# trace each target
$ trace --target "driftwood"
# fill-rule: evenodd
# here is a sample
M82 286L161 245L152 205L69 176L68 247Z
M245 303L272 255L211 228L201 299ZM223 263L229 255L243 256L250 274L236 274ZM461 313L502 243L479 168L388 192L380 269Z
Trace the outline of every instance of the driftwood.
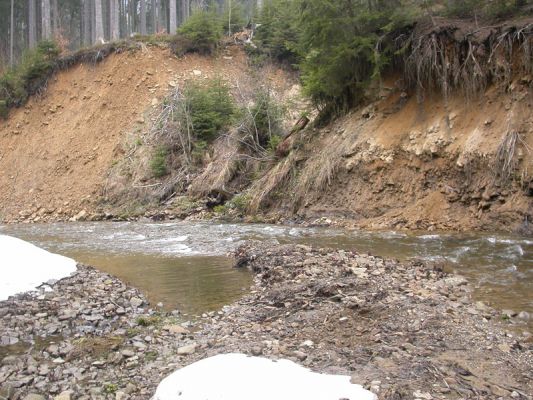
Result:
M281 143L280 142L276 148L275 155L280 158L287 156L293 146L294 142L294 138L292 138L292 134L302 131L307 126L310 121L306 116L302 116L295 124L289 133L284 139Z

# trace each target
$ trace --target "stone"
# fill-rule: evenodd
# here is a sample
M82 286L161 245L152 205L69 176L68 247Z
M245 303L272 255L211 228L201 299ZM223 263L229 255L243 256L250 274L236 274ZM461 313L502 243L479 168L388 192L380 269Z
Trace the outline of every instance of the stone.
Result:
M518 315L515 311L509 309L506 309L502 310L502 315L508 318L514 317Z
M125 349L121 351L121 354L125 357L129 358L135 356L135 352L133 350L129 349Z
M54 397L54 400L71 400L73 393L72 391L68 390L61 392L60 394Z
M422 399L429 400L433 399L433 397L430 393L424 392L420 392L422 391L418 390L414 392L413 391L413 396L417 399Z
M202 71L198 70L193 70L192 72L194 76L200 76L202 75Z
M88 214L86 210L82 210L79 212L72 218L73 222L78 221L84 221L87 217Z
M261 347L257 346L253 346L251 350L252 355L257 356L263 355L262 354L263 352Z
M46 400L46 399L43 395L32 393L28 394L22 399L27 400Z
M18 357L13 355L8 355L2 359L1 365L14 365L17 363L18 359Z
M525 311L522 311L518 313L517 318L520 319L527 321L530 320L530 315L529 313Z
M115 400L125 400L129 398L130 396L126 393L123 391L117 391L115 394Z
M133 297L130 299L130 303L133 308L139 308L144 303L143 300L138 297ZM118 309L117 312L118 314Z
M178 355L188 355L193 354L196 350L197 344L195 343L193 343L188 345L180 347L177 349Z
M168 333L177 334L188 334L189 332L189 330L179 325L167 325L163 327L163 330L170 332Z

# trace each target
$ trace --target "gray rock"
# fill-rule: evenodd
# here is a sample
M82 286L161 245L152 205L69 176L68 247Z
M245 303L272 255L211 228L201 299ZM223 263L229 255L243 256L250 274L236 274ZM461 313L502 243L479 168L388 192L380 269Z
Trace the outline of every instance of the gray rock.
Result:
M18 358L17 356L12 355L8 355L2 359L1 365L13 365L17 364Z
M133 350L129 349L125 349L121 351L121 354L125 357L129 358L135 356L135 352Z
M133 297L130 299L130 303L133 308L138 308L144 304L143 300L138 297ZM118 309L117 312L118 314Z
M72 391L68 390L62 392L53 399L56 400L71 400L73 393Z
M5 399L10 399L14 396L15 392L15 387L10 383L5 383L4 385L0 386L0 399L4 398Z
M528 321L529 319L530 321L530 315L529 313L525 311L520 311L522 312L518 313L517 318Z
M24 398L24 400L46 400L46 398L40 394L30 393L31 394L27 394Z
M192 344L184 346L178 348L177 353L178 351L178 355L188 355L193 354L196 350L197 345L196 343L192 343Z

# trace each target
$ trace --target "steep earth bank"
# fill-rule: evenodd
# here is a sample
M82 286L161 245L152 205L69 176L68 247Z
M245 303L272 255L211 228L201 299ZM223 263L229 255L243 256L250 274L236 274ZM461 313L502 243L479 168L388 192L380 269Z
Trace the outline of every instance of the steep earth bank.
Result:
M205 58L191 55L178 59L167 50L148 46L145 50L113 55L97 66L80 65L58 74L41 97L34 97L24 108L12 111L9 120L0 124L0 222L38 222L95 219L131 219L143 216L158 219L225 217L257 221L292 221L333 224L371 229L472 230L498 230L531 234L533 217L533 102L532 77L527 63L515 68L513 61L482 68L506 70L505 81L490 80L468 96L458 88L443 95L437 90L418 91L408 84L405 76L389 76L373 94L374 101L320 129L311 125L285 139L276 152L251 153L236 127L206 148L194 170L176 167L161 179L150 175L150 158L158 146L148 139L168 96L188 80L198 81L219 76L229 82L233 93L246 108L252 92L265 85L272 89L281 103L293 111L286 116L286 133L308 105L301 99L293 76L278 68L252 69L241 47L230 43L217 57ZM222 204L236 194L240 196L213 211L213 204ZM468 78L464 83L465 91L473 84Z
M380 399L434 399L503 398L532 399L533 344L527 326L519 317L507 317L470 297L471 288L462 276L445 274L437 267L417 262L402 264L396 261L350 251L337 251L297 245L281 246L249 243L236 250L236 267L249 269L256 275L250 294L221 310L205 314L191 323L182 316L157 313L150 309L141 294L113 277L79 265L77 275L52 284L53 291L21 295L0 303L0 338L0 396L19 400L31 392L38 399L56 398L61 399L149 399L161 379L175 369L215 354L238 352L275 359L288 358L313 370L352 375L353 382L362 384L379 394Z
M530 76L512 82L508 89L492 87L477 99L468 101L458 94L445 101L441 95L434 95L419 102L415 93L407 93L398 88L402 81L390 81L382 88L381 99L344 117L325 129L305 131L292 141L293 151L284 161L276 176L267 176L264 182L270 190L270 194L259 193L259 207L272 206L286 214L291 212L308 220L326 216L333 220L345 221L347 225L376 229L501 230L531 233L533 225L533 119L531 111L533 96Z
M230 43L215 57L203 57L191 54L178 58L166 47L140 45L141 49L112 54L98 64L83 63L54 75L42 95L32 97L24 107L12 110L7 121L0 121L0 222L29 222L62 221L71 219L102 218L113 206L104 204L113 168L133 155L129 152L136 149L154 121L154 114L162 106L163 100L169 92L181 87L188 81L200 82L217 78L227 81L235 91L249 90L245 82L258 78L250 72L247 59L241 47ZM278 68L271 68L263 79L273 81L272 86L291 85L292 80ZM127 180L128 189L131 193L139 183Z

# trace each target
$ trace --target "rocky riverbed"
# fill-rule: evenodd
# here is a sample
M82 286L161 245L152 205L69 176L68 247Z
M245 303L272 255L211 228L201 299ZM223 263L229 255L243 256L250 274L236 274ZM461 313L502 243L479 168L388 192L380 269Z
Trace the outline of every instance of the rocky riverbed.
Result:
M273 245L248 243L235 252L236 267L252 269L256 280L250 293L237 302L190 322L176 312L164 314L150 308L141 293L110 276L80 265L77 274L51 285L52 290L17 296L1 303L0 398L19 399L149 399L161 379L177 368L218 353L237 352L274 358L289 358L315 371L350 374L353 382L363 384L384 399L530 398L533 391L533 344L525 326L470 298L470 287L464 278L444 273L440 267L415 261L404 263L349 251L321 249L298 245Z

